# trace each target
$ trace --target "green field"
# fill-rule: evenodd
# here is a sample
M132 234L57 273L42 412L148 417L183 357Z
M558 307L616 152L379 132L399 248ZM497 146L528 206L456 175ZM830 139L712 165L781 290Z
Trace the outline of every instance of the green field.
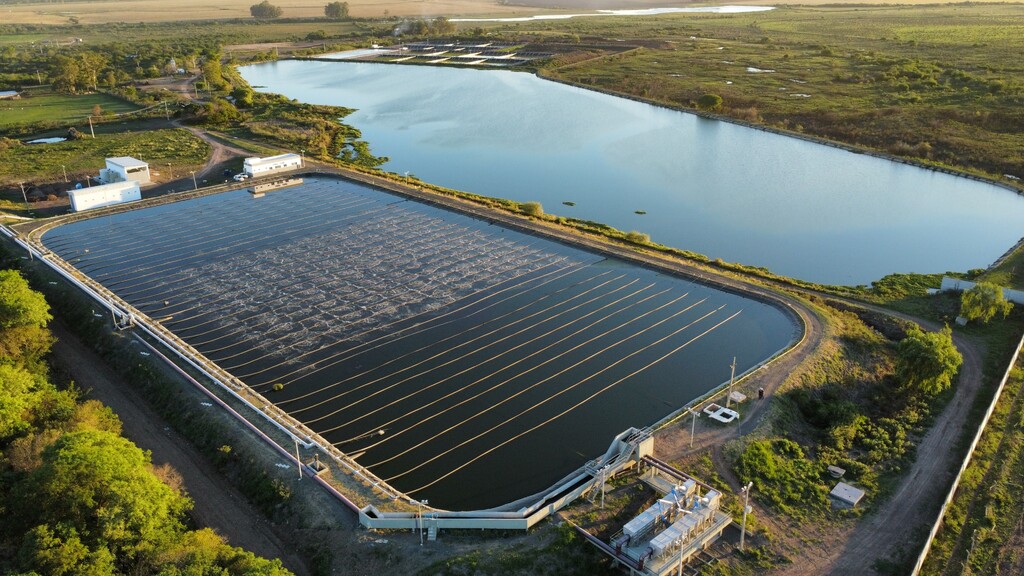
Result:
M103 112L121 113L136 110L140 107L126 101L99 93L78 95L62 94L46 91L27 91L21 99L9 100L0 100L0 127L39 122L63 122L82 121L93 112L95 106L99 105Z
M95 175L103 166L106 157L131 156L147 162L156 170L169 163L175 166L196 166L204 163L209 153L208 145L184 129L164 129L138 132L124 132L113 134L98 134L95 139L90 138L43 145L26 145L14 144L0 151L5 159L0 164L0 185L12 185L22 181L55 182L63 180L62 164L69 174L89 173Z

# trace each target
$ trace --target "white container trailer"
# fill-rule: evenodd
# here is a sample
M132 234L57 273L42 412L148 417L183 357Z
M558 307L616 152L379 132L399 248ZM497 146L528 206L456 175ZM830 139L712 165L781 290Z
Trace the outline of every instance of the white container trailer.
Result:
M138 181L123 181L93 187L74 190L68 192L71 203L72 210L76 212L128 202L141 200L140 187Z
M244 159L244 172L251 177L258 177L280 172L299 169L303 167L303 161L302 156L290 153L264 158L253 157Z

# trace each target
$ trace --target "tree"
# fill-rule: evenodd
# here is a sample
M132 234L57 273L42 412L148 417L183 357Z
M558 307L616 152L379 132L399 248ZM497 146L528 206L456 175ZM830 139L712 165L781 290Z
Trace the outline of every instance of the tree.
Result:
M0 329L4 329L21 326L35 326L44 327L52 318L49 312L49 307L42 294L31 289L26 281L17 270L2 270L0 274Z
M274 19L278 18L282 15L283 11L281 8L270 3L269 0L263 0L261 3L253 5L250 8L251 15L257 19Z
M21 368L0 363L0 442L5 442L9 439L29 429L31 425L29 413L38 400L38 383L31 373Z
M987 323L997 315L1001 315L1004 319L1013 308L1013 303L1006 300L1001 287L992 283L980 282L972 288L963 292L961 298L961 316L969 321L979 320L983 323Z
M46 525L41 525L34 528L25 536L20 554L20 563L41 573L56 576L102 576L116 573L113 556L105 547L92 552L81 540L76 530L63 525L54 529Z
M723 101L721 97L715 94L705 94L698 99L697 104L700 109L711 111L720 111Z
M164 553L167 563L162 574L214 574L256 576L283 576L292 574L282 566L280 559L266 560L240 548L235 548L225 543L221 537L208 528L186 533L178 543ZM172 570L170 566L177 567L178 571Z
M79 81L83 88L88 89L90 88L94 90L98 89L98 79L101 71L107 67L109 63L108 59L105 55L95 52L84 52L77 56L79 63L81 74Z
M22 482L17 503L17 520L28 530L39 525L60 526L65 530L73 529L86 547L95 553L106 547L122 569L152 560L153 554L170 540L178 538L183 531L180 517L190 505L189 500L158 480L151 472L149 455L127 440L107 431L81 431L66 434L44 451L42 465Z
M239 121L243 118L241 114L235 106L226 100L221 98L214 98L213 100L203 105L197 111L197 115L203 124L207 125L222 126L231 124Z
M25 279L15 270L0 271L0 358L28 368L31 372L38 372L35 366L49 350L54 340L45 327L52 317L43 295L31 289Z
M336 2L331 2L325 5L324 10L325 15L328 19L337 20L344 20L349 18L349 6L347 2L334 1Z
M224 88L227 84L222 74L222 68L220 60L220 54L216 53L207 58L202 65L202 70L205 81L214 89L219 90Z
M246 86L238 86L230 93L235 100L236 107L249 108L253 106L254 100L254 92Z
M456 29L456 25L450 21L447 17L440 16L433 20L430 25L431 34L442 35L446 35L453 34Z
M949 388L963 361L962 356L953 343L952 338L952 330L947 326L937 332L925 332L916 327L912 327L905 338L897 344L896 374L906 387L933 396Z
M69 93L73 93L77 91L79 87L79 78L81 73L78 62L69 57L61 55L56 58L50 74L50 81L54 90L60 92Z

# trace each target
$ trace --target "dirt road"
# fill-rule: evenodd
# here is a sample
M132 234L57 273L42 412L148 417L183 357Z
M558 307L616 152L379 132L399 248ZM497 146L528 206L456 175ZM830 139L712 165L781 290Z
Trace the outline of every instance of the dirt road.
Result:
M959 334L954 334L954 343L963 356L963 362L953 399L939 415L917 448L917 457L889 498L858 524L842 548L835 550L828 573L838 575L854 575L869 574L877 560L894 559L902 553L908 553L915 557L919 552L919 529L927 530L936 517L963 455L953 449L958 443L967 424L969 413L982 384L984 351L978 343ZM940 326L901 315L896 316L913 320L930 330L938 330ZM797 571L784 574L802 574Z
M123 424L123 435L140 447L151 452L153 465L169 464L182 476L185 490L195 503L191 516L197 525L212 528L232 545L242 547L264 558L280 558L287 568L301 576L309 573L300 559L288 551L258 510L252 507L241 493L226 481L223 477L190 443L164 424L162 418L151 409L143 398L62 325L55 321L50 328L58 339L52 354L55 366L70 375L78 387L87 392L89 397L98 399L117 413Z

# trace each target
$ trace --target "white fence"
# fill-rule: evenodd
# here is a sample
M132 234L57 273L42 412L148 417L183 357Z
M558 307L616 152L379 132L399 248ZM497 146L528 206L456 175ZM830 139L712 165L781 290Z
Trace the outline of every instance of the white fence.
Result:
M1012 371L1016 364L1022 347L1024 347L1024 334L1018 343L1015 351L1000 383L971 443L966 456L943 503L939 514L929 533L928 538L914 566L912 576L919 575L938 531L941 527L947 511L958 489L964 473L971 461L972 457L994 411Z

